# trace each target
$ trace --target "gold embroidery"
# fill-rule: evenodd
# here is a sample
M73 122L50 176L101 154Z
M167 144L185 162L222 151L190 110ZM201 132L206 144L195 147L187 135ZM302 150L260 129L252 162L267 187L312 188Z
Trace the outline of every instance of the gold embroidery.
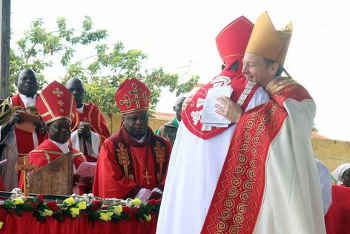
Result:
M136 105L136 109L140 109L141 105L140 106L140 101L142 101L146 103L148 99L146 94L147 93L143 92L140 97L139 95L141 90L137 89L137 85L134 83L133 82L132 87L133 89L128 92L129 94L134 96L134 98L129 97L131 96L125 95L124 96L125 100L120 100L119 103L120 105L124 105L125 104L128 109L129 107L130 109L132 101L133 103L134 101Z
M156 156L156 161L159 166L159 172L157 172L157 178L158 182L160 182L162 177L163 166L165 162L165 147L160 145L162 144L158 141L157 141L154 149Z
M57 87L51 92L59 98L63 95L63 91L61 90Z
M128 167L130 163L130 160L127 148L123 144L119 142L118 145L117 153L118 159L119 164L123 166L124 173L126 178L130 178L129 177Z
M61 100L60 100L56 103L60 106L64 106L64 102Z

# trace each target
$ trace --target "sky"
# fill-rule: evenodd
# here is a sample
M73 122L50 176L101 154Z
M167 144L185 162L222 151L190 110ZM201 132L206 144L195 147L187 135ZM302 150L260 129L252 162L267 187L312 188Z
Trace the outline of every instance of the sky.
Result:
M165 0L151 0L143 1L127 0L121 1L101 0L97 1L83 0L62 0L58 1L38 0L27 1L19 0L12 0L11 17L12 42L19 38L24 31L29 28L31 21L37 18L43 18L45 23L49 27L53 25L58 17L66 17L68 24L79 28L84 16L91 16L96 28L108 29L109 35L108 39L111 43L122 41L127 49L140 49L149 56L145 66L150 68L162 66L167 72L176 72L186 78L186 74L198 74L201 78L201 83L205 83L220 72L221 60L216 49L215 38L222 28L239 16L244 15L253 22L264 10L268 12L276 28L281 28L292 20L294 26L294 30L287 57L285 67L294 79L307 88L317 105L317 111L315 119L315 125L320 134L333 139L350 141L350 108L348 104L350 97L349 57L350 47L350 15L345 1L319 1L310 0L306 1L262 0L229 1L221 0L212 1L180 0L175 1ZM156 111L165 112L172 112L172 106L168 103L174 103L176 99L175 94L170 94L165 90Z

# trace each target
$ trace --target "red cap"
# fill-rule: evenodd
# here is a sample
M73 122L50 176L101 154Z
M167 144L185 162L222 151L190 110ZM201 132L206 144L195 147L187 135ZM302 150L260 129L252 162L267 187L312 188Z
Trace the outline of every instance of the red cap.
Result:
M149 90L144 83L139 80L135 78L131 78L124 81L118 89L115 95L115 99L116 103L120 110L120 114L128 114L135 113L148 110L149 106L150 94Z
M228 25L217 35L216 40L217 48L222 59L225 63L227 65L244 56L245 51L254 25L248 19L242 16L233 21Z
M58 119L65 118L71 121L71 120L74 115L76 111L76 104L73 96L68 89L67 89L60 83L56 81L53 81L41 92L36 100L36 105L38 112L46 124L50 123Z

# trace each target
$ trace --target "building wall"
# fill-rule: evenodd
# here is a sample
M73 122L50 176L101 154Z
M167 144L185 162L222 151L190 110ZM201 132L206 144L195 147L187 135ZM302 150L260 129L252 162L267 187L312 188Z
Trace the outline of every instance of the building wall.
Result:
M349 163L350 161L350 142L339 141L324 139L317 139L313 138L311 140L316 157L326 165L330 170L331 171L335 169L338 166L344 163Z

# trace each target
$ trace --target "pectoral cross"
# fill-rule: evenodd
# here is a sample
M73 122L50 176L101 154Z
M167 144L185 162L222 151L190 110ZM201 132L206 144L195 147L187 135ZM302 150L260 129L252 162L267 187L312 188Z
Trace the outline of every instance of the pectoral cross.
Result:
M31 165L28 161L28 156L24 156L20 158L18 158L18 161L16 165L16 170L19 171L23 171L24 175L24 196L27 197L28 197L29 193L29 181L28 183L29 172L37 168L37 167Z
M150 180L152 177L148 172L148 170L146 169L144 177L146 180L146 184L149 185L150 185Z

